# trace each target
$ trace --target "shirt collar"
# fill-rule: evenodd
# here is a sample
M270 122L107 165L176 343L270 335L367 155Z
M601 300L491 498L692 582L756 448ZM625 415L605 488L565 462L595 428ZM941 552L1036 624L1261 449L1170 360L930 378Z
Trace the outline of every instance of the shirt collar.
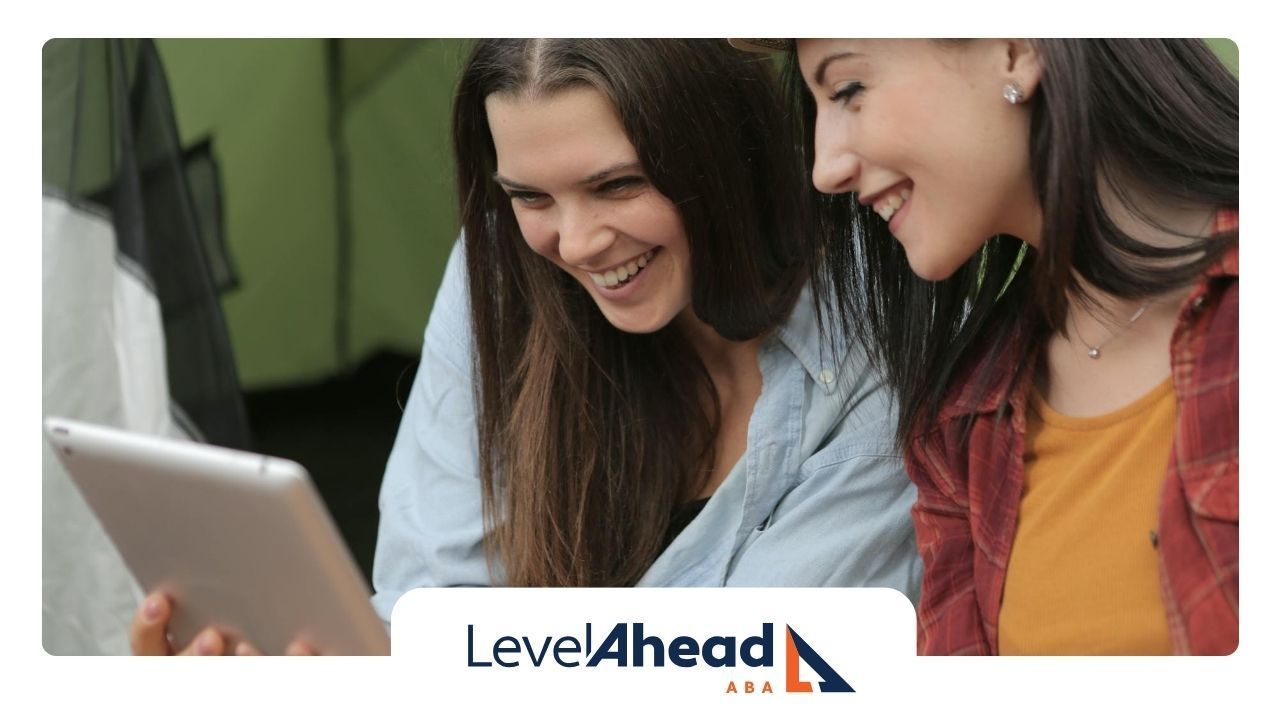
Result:
M1232 244L1213 265L1206 270L1205 278L1231 277L1238 277L1238 242ZM1238 233L1238 208L1221 209L1217 214L1213 228L1213 234L1232 232Z
M985 354L977 355L968 361L964 370L958 375L963 382L950 390L941 410L939 420L946 421L959 416L996 412L1009 399L1015 399L1020 395L1009 386L1021 376L1025 381L1032 376L1029 372L1019 373L1018 360L1012 353L992 350ZM1025 311L1016 318L1013 332L1008 341L1002 343L1002 347L1016 347L1021 345L1025 333L1031 332L1032 314ZM991 366L984 370L988 357L993 351L995 356L990 358ZM988 331L986 335L990 337L992 333ZM991 380L985 384L982 380Z
M841 369L845 367L853 344L846 341L837 328L825 328L835 339L834 345L823 338L824 333L819 330L816 309L813 304L811 288L807 285L799 295L786 322L775 331L775 335L786 348L796 357L815 383L829 395L838 391Z

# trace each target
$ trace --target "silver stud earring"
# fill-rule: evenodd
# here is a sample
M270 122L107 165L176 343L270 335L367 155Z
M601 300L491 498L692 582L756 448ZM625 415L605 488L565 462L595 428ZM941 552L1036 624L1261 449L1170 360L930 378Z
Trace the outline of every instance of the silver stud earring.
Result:
M1010 104L1015 105L1021 103L1025 96L1024 90L1015 82L1011 81L1004 86L1002 93L1004 99Z

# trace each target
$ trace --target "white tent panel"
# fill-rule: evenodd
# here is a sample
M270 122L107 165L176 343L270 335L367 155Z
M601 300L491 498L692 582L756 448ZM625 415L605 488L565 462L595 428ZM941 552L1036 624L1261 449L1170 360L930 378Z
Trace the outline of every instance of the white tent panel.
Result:
M170 415L163 329L159 305L148 280L136 265L118 253L110 220L47 195L43 201L43 281L42 288L43 414L64 416L157 435L181 436ZM53 654L127 654L127 625L143 594L94 516L45 444L43 451L43 645Z

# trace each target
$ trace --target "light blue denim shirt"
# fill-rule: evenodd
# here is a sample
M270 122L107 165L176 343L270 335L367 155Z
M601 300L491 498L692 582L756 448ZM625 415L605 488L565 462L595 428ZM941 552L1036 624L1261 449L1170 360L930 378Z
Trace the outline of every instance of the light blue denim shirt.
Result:
M909 512L916 494L892 445L894 416L888 391L872 373L860 348L824 352L808 292L803 294L785 325L767 338L758 354L763 386L750 420L746 452L696 517L663 552L637 584L644 586L873 586L899 589L915 602L919 595L921 566ZM426 330L421 362L385 473L380 496L381 515L373 575L375 609L388 621L395 601L407 590L419 587L495 585L485 561L476 429L472 390L470 326L464 264L460 244L454 248Z

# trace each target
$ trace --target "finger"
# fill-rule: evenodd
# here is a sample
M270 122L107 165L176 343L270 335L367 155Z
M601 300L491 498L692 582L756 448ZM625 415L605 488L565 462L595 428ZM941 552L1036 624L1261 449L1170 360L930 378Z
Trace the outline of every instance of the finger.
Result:
M129 638L131 650L134 655L171 655L172 650L167 637L167 627L171 614L171 603L163 592L155 592L145 598L133 617L129 630Z
M285 653L288 656L314 656L319 654L311 644L304 640L300 639L296 639L287 646Z
M208 627L201 631L189 645L177 654L189 656L211 656L224 654L226 643L221 633L214 628Z
M247 641L241 641L236 645L235 652L236 656L260 656L262 654L257 648Z

